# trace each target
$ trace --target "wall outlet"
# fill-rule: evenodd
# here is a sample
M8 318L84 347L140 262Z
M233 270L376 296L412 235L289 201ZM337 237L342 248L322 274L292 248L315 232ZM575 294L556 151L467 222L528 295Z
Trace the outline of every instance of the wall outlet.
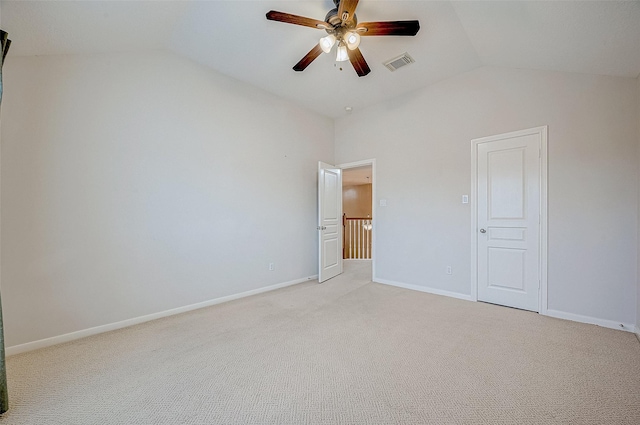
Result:
M269 271L274 271L275 269L275 264L272 262L270 262L269 265Z
M451 275L452 273L452 268L451 266L447 266L446 269L446 274Z

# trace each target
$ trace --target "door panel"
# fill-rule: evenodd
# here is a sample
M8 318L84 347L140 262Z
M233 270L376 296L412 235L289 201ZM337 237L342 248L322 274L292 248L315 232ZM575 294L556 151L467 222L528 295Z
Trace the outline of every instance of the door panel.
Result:
M323 251L324 253L324 264L323 262L324 269L330 268L337 265L337 260L338 244L337 239L333 238L332 239L324 241Z
M489 219L521 219L525 218L526 203L525 204L524 169L525 149L521 148L498 151L487 152L487 169L489 205Z
M319 162L318 171L318 208L319 254L319 282L325 281L343 272L342 249L342 170L331 165Z
M324 199L323 211L325 220L337 220L338 206L337 193L341 191L337 184L340 174L332 170L323 169L322 171L324 175L324 194L323 201Z
M505 248L489 247L488 252L487 283L490 288L503 288L522 291L525 291L525 262L526 250Z
M539 312L540 252L539 222L540 218L540 134L526 134L516 137L507 135L490 138L477 146L477 168L478 230L477 246L478 262L478 300Z

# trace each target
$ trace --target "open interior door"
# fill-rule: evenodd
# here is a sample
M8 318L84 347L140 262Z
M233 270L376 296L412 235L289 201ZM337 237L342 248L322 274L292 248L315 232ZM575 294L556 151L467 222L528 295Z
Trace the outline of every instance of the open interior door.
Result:
M319 258L319 282L323 282L342 273L343 269L342 248L342 170L334 166L319 161L318 170L318 204Z

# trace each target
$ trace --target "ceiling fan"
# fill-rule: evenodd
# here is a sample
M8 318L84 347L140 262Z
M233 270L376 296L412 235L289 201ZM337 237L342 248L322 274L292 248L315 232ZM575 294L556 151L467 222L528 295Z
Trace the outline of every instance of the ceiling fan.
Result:
M359 77L367 75L371 71L361 52L358 48L361 36L415 36L420 28L418 20L377 22L368 22L358 23L355 13L359 0L332 0L337 7L328 12L324 21L276 11L269 11L266 15L266 19L324 30L329 34L319 40L321 41L292 68L296 71L302 71L323 52L329 53L333 46L337 44L337 54L336 61L350 61Z

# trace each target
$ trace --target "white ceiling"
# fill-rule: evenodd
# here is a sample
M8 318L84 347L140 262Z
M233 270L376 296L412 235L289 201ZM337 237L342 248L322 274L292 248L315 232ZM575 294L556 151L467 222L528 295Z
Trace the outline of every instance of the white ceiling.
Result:
M162 1L2 1L0 5L2 28L9 33L13 43L9 55L40 55L168 49L223 73L276 94L330 117L343 116L347 105L356 111L369 105L425 86L481 66L497 66L586 73L636 78L640 73L640 1L487 1L361 0L357 10L358 21L399 20L419 19L422 28L416 37L362 37L361 50L372 70L368 76L359 79L348 62L343 63L343 70L336 66L333 55L322 55L303 72L294 72L291 67L316 44L324 31L265 20L265 13L272 9L323 20L328 10L334 7L331 0L301 1L254 0ZM417 62L392 73L381 64L407 51Z

